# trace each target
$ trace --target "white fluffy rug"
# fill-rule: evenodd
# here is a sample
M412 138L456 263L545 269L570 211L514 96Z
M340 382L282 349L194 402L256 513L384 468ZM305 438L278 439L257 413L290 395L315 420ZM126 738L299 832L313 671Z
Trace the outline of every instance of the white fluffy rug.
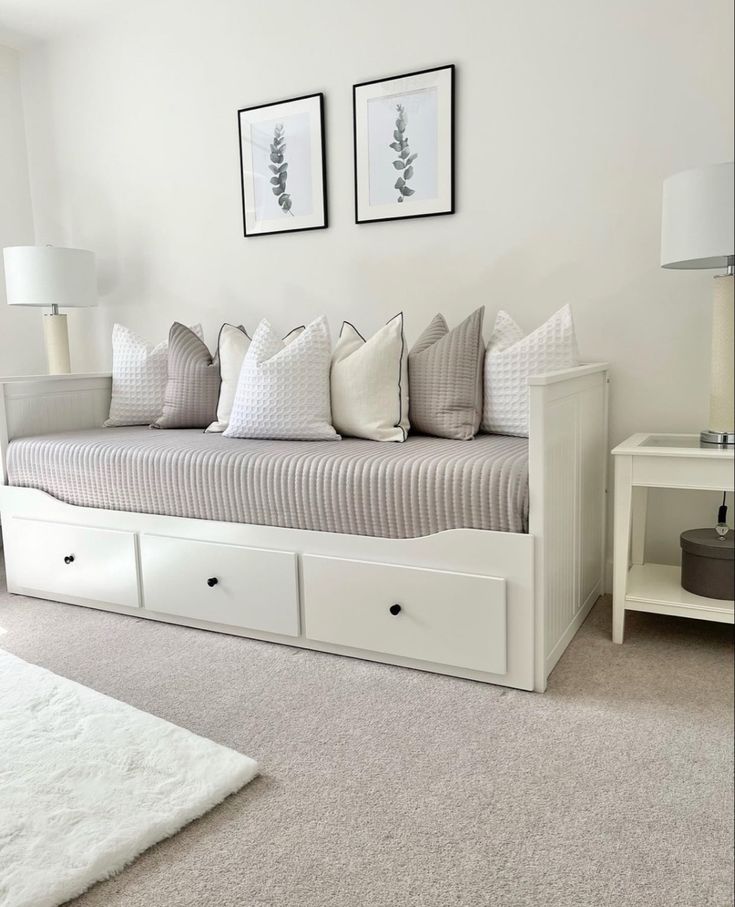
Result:
M54 907L86 890L91 884L118 871L148 847L176 832L254 778L258 771L257 762L209 740L0 651L0 907Z

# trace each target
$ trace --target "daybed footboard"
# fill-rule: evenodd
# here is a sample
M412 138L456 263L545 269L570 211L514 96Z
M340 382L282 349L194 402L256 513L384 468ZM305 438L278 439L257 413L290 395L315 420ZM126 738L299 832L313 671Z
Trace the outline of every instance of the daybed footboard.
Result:
M606 537L608 367L606 363L598 363L530 378L529 477L529 529L535 544L536 662L536 689L545 689L546 679L595 602L603 591Z

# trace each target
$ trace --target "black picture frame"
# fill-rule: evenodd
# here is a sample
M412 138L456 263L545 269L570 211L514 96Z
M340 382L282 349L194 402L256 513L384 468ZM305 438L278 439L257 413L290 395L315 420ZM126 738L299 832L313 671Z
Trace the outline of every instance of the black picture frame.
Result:
M455 115L456 99L456 64L448 64L412 72L374 79L353 84L353 159L355 220L356 224L376 223L446 215L456 213L456 188L455 169L456 147L456 119ZM358 144L358 90L371 86L428 75L448 70L450 79L449 90L449 101L450 105L448 150L449 156L448 172L449 200L444 210L402 214L397 211L394 215L377 217L360 217L360 158Z
M323 229L329 227L326 153L325 96L323 92L314 93L241 108L237 110L238 138L238 152L240 168L240 180L243 233L244 237L269 236ZM246 171L243 159L243 115L258 111L264 111L268 108L311 101L318 100L321 165L319 169L321 180L321 197L322 215L319 219L321 223L280 229L264 230L255 230L252 221L249 230L246 184Z

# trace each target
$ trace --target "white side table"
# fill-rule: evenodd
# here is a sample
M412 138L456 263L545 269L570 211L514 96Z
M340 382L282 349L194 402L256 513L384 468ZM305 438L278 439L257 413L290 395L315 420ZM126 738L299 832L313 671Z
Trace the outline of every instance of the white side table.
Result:
M645 562L645 538L648 488L655 487L734 491L735 452L732 447L724 448L701 444L698 435L635 434L614 449L615 465L613 602L613 642L623 643L625 610L634 610L730 623L734 623L735 603L695 595L681 588L679 567Z

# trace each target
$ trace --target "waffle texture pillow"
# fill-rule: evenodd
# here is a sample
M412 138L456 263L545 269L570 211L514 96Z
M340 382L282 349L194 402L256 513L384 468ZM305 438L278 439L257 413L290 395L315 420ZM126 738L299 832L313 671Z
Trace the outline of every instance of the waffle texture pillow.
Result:
M113 327L112 338L113 361L112 374L112 393L109 417L103 425L107 427L150 424L162 414L168 374L168 340L154 346L132 330L116 323ZM202 326L198 324L190 328L198 337L202 337Z
M331 380L332 419L336 430L344 435L378 441L404 441L408 433L408 391L406 347L403 330L403 315L398 314L367 341L351 323L344 322L332 357Z
M464 440L472 439L479 429L482 416L483 398L483 363L485 350L482 333L484 307L480 307L451 332L442 314L438 314L419 338L408 356L410 403L409 415L412 429L423 434L451 439Z
M243 362L228 427L223 437L234 438L313 440L338 440L339 436L331 423L329 377L331 351L328 325L325 317L320 317L309 325L286 345L265 319L259 324Z
M240 372L245 355L250 345L250 338L242 325L238 327L228 324L223 324L218 337L217 354L220 370L220 385L216 419L208 426L207 431L214 433L223 432L227 427L237 387Z
M204 341L183 324L174 323L169 332L168 376L164 398L163 412L151 427L165 429L206 428L216 415L220 383L220 373L218 360L212 357Z
M528 437L529 398L528 377L552 371L574 367L579 364L579 358L571 308L565 305L536 330L525 336L522 330L506 312L500 311L497 316L494 330L486 350L484 374L484 401L482 430L491 433Z

